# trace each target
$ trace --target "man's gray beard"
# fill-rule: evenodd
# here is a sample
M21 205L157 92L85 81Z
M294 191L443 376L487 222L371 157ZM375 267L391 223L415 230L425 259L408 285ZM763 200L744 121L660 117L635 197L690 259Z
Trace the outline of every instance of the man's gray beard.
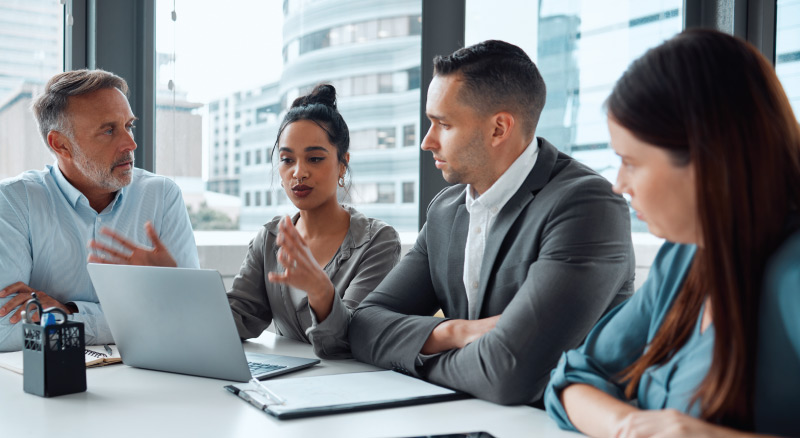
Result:
M76 167L89 179L100 187L107 190L116 191L130 184L132 180L133 166L129 172L119 177L115 177L112 172L114 167L119 164L120 160L116 160L110 169L104 169L84 154L80 145L76 142L72 140L73 148L73 157ZM133 152L129 152L129 156L120 161L129 161L133 162L134 159Z

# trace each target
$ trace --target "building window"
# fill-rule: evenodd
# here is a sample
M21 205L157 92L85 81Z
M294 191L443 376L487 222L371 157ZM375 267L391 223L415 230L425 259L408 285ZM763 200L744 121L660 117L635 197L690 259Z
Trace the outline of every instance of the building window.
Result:
M415 195L416 191L414 182L403 182L402 185L403 190L402 195L402 203L414 203Z
M378 183L378 194L377 203L382 204L391 204L395 202L395 184L391 182L387 183Z
M415 125L405 125L403 128L404 139L403 142L403 146L415 146L417 145L415 129Z
M251 206L251 196L250 192L245 192L244 197L245 201L244 202L245 206Z
M394 148L396 143L395 128L381 128L377 130L377 149L387 149Z
M171 19L173 1L156 0L156 49L168 63L157 65L157 83L166 84L170 78L177 87L171 102L191 101L199 106L193 112L204 120L199 124L180 124L180 134L197 125L198 138L189 144L198 146L208 137L211 152L202 157L202 172L210 176L218 168L218 188L240 193L241 205L229 207L228 215L241 211L239 229L253 230L263 225L263 217L246 209L254 206L259 192L261 207L268 205L283 213L291 211L291 203L279 186L273 165L260 167L276 159L270 155L272 143L277 135L282 113L295 98L323 82L334 83L352 136L351 144L353 189L363 181L369 188L365 203L375 204L369 214L387 222L400 231L417 231L417 211L408 203L401 210L393 207L401 202L403 182L416 182L419 151L403 147L403 125L419 118L419 94L408 90L419 90L421 0L363 0L367 3L298 0L293 7L290 1L264 2L246 6L238 0L226 3L227 7L210 14L177 12L177 22ZM219 23L234 22L241 32L219 32L215 35L224 49L210 48L199 56L188 43L204 40L209 29L219 29ZM213 57L221 65L236 65L225 81L217 81L216 73L208 69L208 57ZM309 23L313 24L289 33L291 40L281 40L283 23ZM272 54L268 44L253 57L251 41L279 41L278 48ZM325 68L303 68L307 60ZM173 121L163 117L157 125L159 129ZM200 8L188 1L182 8ZM393 16L386 16L390 10L403 12ZM226 149L231 157L227 161L222 158ZM245 192L249 194L249 205L245 206ZM355 17L350 23L340 18ZM237 17L244 8L249 13ZM245 153L235 160L235 152ZM158 96L166 97L160 87ZM203 156L199 150L192 156ZM187 110L180 114L195 114Z
M261 193L262 192L258 191L254 193L254 203L256 207L261 206Z

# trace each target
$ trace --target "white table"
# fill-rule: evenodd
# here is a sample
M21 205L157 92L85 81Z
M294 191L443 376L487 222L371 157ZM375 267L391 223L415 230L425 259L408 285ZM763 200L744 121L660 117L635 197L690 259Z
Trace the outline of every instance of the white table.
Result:
M559 430L545 412L528 406L506 407L475 399L291 420L278 420L258 410L225 390L226 381L138 369L122 364L87 370L87 392L51 398L44 398L24 393L22 376L0 368L0 429L2 437L76 437L81 436L136 437L172 436L181 437L363 437L378 438L479 431L487 431L499 438L513 438L525 436L548 437L573 437L578 435ZM257 341L245 343L245 350L314 358L311 346L265 332ZM351 360L335 361L322 360L322 364L278 378L283 378L377 370L372 366Z

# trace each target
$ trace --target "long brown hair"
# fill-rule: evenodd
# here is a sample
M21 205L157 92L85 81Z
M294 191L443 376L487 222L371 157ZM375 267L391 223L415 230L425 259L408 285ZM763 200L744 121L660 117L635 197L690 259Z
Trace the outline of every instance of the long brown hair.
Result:
M675 166L694 165L697 197L697 209L702 236L691 268L679 294L645 353L622 372L622 381L627 383L626 396L633 398L643 373L650 367L665 362L687 342L706 298L710 302L715 331L712 361L708 373L698 388L692 402L699 401L702 419L748 429L752 426L759 297L766 260L786 237L786 218L800 203L800 127L772 66L756 49L744 41L714 30L686 30L650 51L633 63L618 82L606 103L609 116L642 141L667 150Z

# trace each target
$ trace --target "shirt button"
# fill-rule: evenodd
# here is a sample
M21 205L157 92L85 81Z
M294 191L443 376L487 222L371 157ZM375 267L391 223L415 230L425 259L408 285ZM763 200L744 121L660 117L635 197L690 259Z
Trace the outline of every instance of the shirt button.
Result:
M492 213L495 214L498 212L498 208L496 207L492 207L491 210Z
M477 289L479 285L478 282L472 282L472 288Z
M98 218L97 221L101 223L102 222L102 218Z
M481 232L481 227L477 226L479 227L475 227L474 231L476 234L480 234Z

